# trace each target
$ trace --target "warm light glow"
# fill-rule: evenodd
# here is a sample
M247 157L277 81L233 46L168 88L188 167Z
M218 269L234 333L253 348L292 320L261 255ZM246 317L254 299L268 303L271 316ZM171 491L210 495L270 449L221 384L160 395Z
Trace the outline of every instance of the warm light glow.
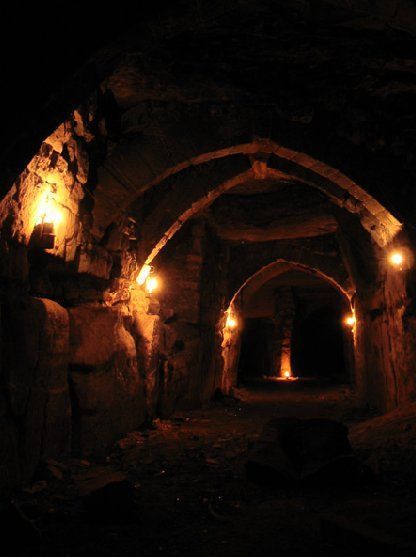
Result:
M232 315L228 314L226 322L226 327L229 329L233 329L237 327L237 320Z
M396 250L392 252L391 252L389 256L389 261L392 266L398 267L402 267L404 260L404 258L402 252Z
M147 264L144 264L139 273L139 274L136 279L137 283L141 286L145 283L149 276L151 271L151 266Z
M158 288L159 284L159 282L157 278L155 277L148 277L146 281L146 291L150 294L152 294Z
M291 355L290 339L286 338L282 344L279 364L278 365L278 375L283 379L287 379L287 380L292 378Z
M53 193L50 189L46 189L43 193L40 198L36 213L35 225L44 224L51 224L58 225L62 219L62 215L60 211Z
M356 323L356 319L354 314L352 314L345 317L344 322L345 324L351 327L354 327Z

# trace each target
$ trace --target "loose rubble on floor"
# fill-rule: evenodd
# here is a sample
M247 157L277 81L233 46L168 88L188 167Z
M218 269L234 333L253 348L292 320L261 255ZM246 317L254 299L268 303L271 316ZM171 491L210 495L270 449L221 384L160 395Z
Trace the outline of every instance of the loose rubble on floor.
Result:
M139 545L143 555L251 555L256 547L262 552L272 551L271 540L276 540L284 555L295 547L298 555L308 554L311 547L321 555L344 554L339 539L349 538L348 548L358 545L388 548L405 555L413 539L401 536L404 529L402 517L409 514L409 507L416 513L416 495L403 495L406 486L392 482L385 485L385 477L391 480L386 469L376 477L362 474L357 482L357 471L370 470L364 459L371 463L371 450L363 432L373 432L371 425L377 418L352 427L352 439L360 437L359 450L355 455L347 435L347 428L338 421L329 419L274 417L271 408L260 416L247 401L219 400L204 410L176 416L168 420L155 420L151 428L131 432L115 444L112 452L97 462L75 458L62 462L51 460L45 463L35 482L23 489L1 511L2 522L6 525L6 536L13 545L13 555L53 555L69 557L92 555L134 555ZM416 421L413 414L399 425L408 437ZM334 401L328 396L321 405L333 413ZM349 474L347 491L341 479ZM351 416L351 409L345 408L345 414ZM357 511L361 519L357 525Z

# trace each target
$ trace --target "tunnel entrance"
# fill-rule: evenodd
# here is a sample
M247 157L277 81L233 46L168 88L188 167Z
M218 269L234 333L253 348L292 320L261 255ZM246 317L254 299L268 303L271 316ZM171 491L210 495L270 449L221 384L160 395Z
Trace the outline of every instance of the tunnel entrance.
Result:
M259 378L270 375L270 372L273 366L272 347L275 324L270 318L256 318L252 319L248 318L242 336L242 340L239 364L239 383L244 384L254 378Z
M346 341L342 323L343 315L340 307L324 306L314 310L307 315L299 315L295 316L292 338L291 355L292 370L297 377L317 377L343 383L349 383L348 364L346 358Z
M246 292L243 297L242 308L243 326L238 364L237 385L244 385L261 380L280 379L304 379L337 383L350 383L353 369L353 328L345 324L345 317L351 311L346 299L337 289L321 278L293 269L269 280L254 292Z

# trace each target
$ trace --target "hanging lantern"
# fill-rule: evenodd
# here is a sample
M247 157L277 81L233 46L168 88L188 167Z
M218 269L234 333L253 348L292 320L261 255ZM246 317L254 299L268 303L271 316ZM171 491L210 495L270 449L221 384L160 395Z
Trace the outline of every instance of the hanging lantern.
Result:
M62 221L62 216L54 194L50 188L46 188L40 197L36 212L34 233L33 235L35 246L44 249L53 249L55 245L55 241L56 237L55 232L57 225Z

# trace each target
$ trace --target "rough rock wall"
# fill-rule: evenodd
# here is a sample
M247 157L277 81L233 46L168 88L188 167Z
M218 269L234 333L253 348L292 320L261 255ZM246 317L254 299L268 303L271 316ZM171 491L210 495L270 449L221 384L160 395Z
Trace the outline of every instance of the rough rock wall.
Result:
M349 247L344 254L348 260L348 267L353 276L357 290L353 300L356 317L356 324L354 338L356 375L355 379L358 392L366 402L382 410L388 410L413 399L416 395L414 366L415 354L414 334L415 326L414 303L415 298L414 281L414 242L408 230L404 230L395 240L395 243L382 250L372 243L367 244L353 235L348 239ZM389 254L396 248L402 249L406 257L402 268L390 265Z
M135 429L145 418L146 409L143 377L139 374L136 343L128 324L128 315L123 315L123 310L118 307L108 308L97 305L85 305L70 309L71 335L70 368L70 381L72 390L74 415L73 426L73 448L84 455L102 453L108 448L109 442L114 441L124 433Z
M0 426L2 433L0 437L0 490L7 490L17 483L30 477L34 472L40 460L68 456L70 448L71 414L67 375L69 348L69 328L67 311L51 300L39 299L28 296L17 296L2 302L2 332L1 403Z
M208 228L204 246L204 258L201 285L201 309L200 313L201 335L201 353L200 384L195 386L202 400L212 397L217 389L229 392L228 388L224 388L224 361L221 347L224 340L224 327L226 319L227 301L227 276L229 264L229 247L219 241Z
M152 315L150 302L135 282L137 267L135 260L135 222L125 216L112 226L105 241L99 245L93 237L90 210L93 203L94 173L90 171L91 162L102 147L103 137L95 137L91 130L104 129L97 121L93 102L88 108L76 111L48 138L0 204L0 300L1 304L0 426L2 433L0 444L0 487L12 486L31 477L41 462L49 458L63 458L72 451L83 454L100 454L127 431L138 427L150 410L146 397L151 391L147 379L154 368L157 343L158 316ZM34 243L34 231L42 215L50 210L54 220L55 245L52 249L39 249Z
M212 348L215 336L217 285L214 279L218 249L207 235L203 221L192 222L168 249L156 267L162 282L162 296L150 295L134 281L138 272L136 260L138 230L133 218L125 216L114 223L99 244L96 240L90 211L94 200L94 157L101 146L91 130L99 128L92 111L78 111L43 143L41 148L0 205L1 239L1 286L3 321L14 325L3 329L1 368L3 449L0 453L1 485L14 484L31 476L41 461L49 457L62 457L71 452L86 455L102 454L122 434L137 427L148 417L169 415L178 405L196 405L214 389L212 385L201 395L213 372L211 349L201 352L201 342ZM56 215L54 230L56 236L54 249L38 249L33 244L33 232L38 222L45 191ZM210 303L200 302L201 281L208 287ZM49 319L40 319L39 300L34 296L45 296L42 302ZM56 330L51 341L49 330L53 325ZM54 379L57 365L60 373L58 381ZM207 256L210 264L202 262Z
M92 140L92 135L86 130L80 112L75 111L70 119L59 126L51 136L45 139L37 153L17 180L1 204L0 215L2 246L1 256L7 266L8 253L4 242L8 240L21 245L28 246L42 209L40 205L45 193L50 193L53 198L53 210L59 214L59 222L55 223L56 240L54 249L49 252L67 262L75 261L77 248L81 242L82 222L80 215L80 203L85 194L84 186L88 180L89 164L88 157L83 146Z
M0 204L0 299L2 308L1 331L1 412L0 487L6 489L32 476L40 461L50 458L59 458L69 454L71 439L71 407L68 384L69 322L67 310L53 300L35 297L30 294L53 295L54 289L44 269L34 277L34 269L43 267L40 262L34 264L32 246L33 232L43 209L41 205L46 194L53 197L52 210L59 214L55 227L56 240L54 249L50 250L44 261L45 266L56 260L62 265L74 265L83 232L80 204L84 197L84 186L88 178L89 164L84 146L93 138L85 128L81 114L78 110L50 136L42 144L40 149Z
M227 264L227 248L215 236L202 218L190 220L183 228L168 244L154 263L162 282L161 291L159 296L161 325L159 346L161 355L158 377L157 414L164 416L168 415L176 408L184 408L195 407L211 398L217 388L222 388L223 372L223 361L221 355L222 330L221 324L224 320L224 311Z
M390 410L410 400L414 400L416 395L416 376L414 370L415 353L414 348L415 317L411 309L414 304L414 299L409 290L412 286L412 278L414 272L402 271L386 266L382 259L376 282L370 292L364 293L357 298L357 349L358 357L365 369L360 389L367 401L383 410Z
M201 307L204 303L202 298L206 293L201 286L205 238L206 233L203 220L197 220L189 222L172 242L168 244L165 250L156 263L163 282L160 296L162 327L160 349L163 355L159 372L160 383L157 410L160 415L169 415L177 405L184 407L198 404L200 392L201 353L204 341L200 320Z

